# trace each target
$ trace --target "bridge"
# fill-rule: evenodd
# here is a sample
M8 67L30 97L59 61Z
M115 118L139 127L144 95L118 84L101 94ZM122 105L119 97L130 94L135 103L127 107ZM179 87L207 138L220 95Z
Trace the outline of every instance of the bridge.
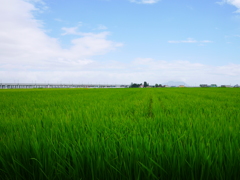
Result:
M130 86L128 85L107 84L61 84L43 83L0 83L0 89L24 89L41 88L127 88Z

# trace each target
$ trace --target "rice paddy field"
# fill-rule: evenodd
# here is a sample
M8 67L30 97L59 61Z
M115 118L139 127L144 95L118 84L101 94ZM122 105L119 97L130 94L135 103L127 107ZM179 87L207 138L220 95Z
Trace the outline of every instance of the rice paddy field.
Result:
M28 179L37 180L43 179L52 180L92 180L113 180L182 179L216 179L220 180L231 179L239 179L240 175L240 88L152 88L136 89L129 88L125 89L62 89L0 90L0 180L24 180Z

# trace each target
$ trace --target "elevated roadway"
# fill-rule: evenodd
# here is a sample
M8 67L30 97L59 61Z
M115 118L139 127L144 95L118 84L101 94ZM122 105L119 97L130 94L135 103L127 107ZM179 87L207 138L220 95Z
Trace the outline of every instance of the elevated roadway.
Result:
M107 84L61 84L43 83L0 83L0 89L23 89L40 88L128 88L129 86L130 85L125 85Z

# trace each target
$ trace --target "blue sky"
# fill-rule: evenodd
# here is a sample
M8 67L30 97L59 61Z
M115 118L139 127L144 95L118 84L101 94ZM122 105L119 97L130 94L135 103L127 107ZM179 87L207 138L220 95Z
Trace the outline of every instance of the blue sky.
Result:
M129 84L133 82L139 83L146 81L152 84L173 81L181 81L191 85L198 85L202 83L231 84L240 84L240 0L180 0L67 0L0 0L2 4L0 8L0 82L32 82L73 83L104 83Z

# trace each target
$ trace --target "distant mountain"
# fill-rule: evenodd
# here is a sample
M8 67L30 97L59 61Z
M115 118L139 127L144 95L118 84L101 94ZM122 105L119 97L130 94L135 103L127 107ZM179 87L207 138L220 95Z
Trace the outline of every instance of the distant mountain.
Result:
M171 81L163 83L163 85L174 86L180 86L181 85L188 86L185 82L177 81Z

